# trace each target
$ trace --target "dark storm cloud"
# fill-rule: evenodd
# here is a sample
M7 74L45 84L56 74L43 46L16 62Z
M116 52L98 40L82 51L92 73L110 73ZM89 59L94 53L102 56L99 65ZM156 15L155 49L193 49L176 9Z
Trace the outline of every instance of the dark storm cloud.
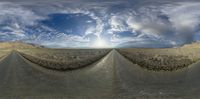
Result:
M174 46L192 42L192 41L197 40L199 32L200 16L200 2L197 0L132 0L42 0L1 0L0 3L0 40L24 40L30 42L40 43L44 45L59 46L64 47L79 46L88 46L98 38L102 38L109 44L112 46L117 46L118 44L122 44L132 46L133 44L129 42L135 42L134 44L149 47L148 45L153 47ZM51 15L59 15L56 18ZM80 14L80 16L76 17L73 15L77 15ZM70 20L69 16L74 16ZM148 43L152 40L151 44Z

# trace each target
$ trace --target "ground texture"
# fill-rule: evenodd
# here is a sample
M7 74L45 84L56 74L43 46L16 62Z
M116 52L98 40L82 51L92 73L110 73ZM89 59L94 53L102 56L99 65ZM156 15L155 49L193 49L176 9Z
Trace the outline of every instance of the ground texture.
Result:
M196 99L200 98L200 86L199 88L200 80L200 63L198 62L194 63L183 68L171 71L156 71L145 69L137 64L136 64L125 57L116 50L112 50L107 54L89 65L82 68L69 71L61 71L45 68L31 61L22 55L21 52L13 51L5 57L2 58L0 62L0 99Z

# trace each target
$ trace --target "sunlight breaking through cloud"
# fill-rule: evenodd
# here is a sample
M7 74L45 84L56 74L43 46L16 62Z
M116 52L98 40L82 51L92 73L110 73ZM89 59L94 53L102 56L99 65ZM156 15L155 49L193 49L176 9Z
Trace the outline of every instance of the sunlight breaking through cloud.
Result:
M90 47L95 44L108 46L114 47L118 47L124 45L134 47L139 45L143 47L149 46L156 47L170 47L179 46L183 44L190 43L195 41L199 41L199 37L200 11L200 2L195 0L191 1L181 1L177 0L161 1L149 0L149 2L143 2L139 0L135 0L133 1L129 0L125 1L121 0L114 1L86 1L82 0L70 1L71 0L65 1L56 2L53 0L48 2L44 1L25 1L21 0L20 2L10 1L0 1L0 10L1 8L0 17L0 41L20 41L31 42L51 47ZM152 43L148 44L150 40ZM101 44L104 42L106 44Z

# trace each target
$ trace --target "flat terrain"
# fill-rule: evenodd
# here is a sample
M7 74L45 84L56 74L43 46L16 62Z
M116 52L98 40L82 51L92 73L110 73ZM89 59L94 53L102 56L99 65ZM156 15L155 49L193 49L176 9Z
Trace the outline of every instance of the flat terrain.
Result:
M182 47L180 48L175 48L157 49L144 49L139 48L125 49L118 49L119 52L128 59L134 63L137 64L145 69L156 71L172 71L180 69L187 67L192 64L195 63L200 60L200 48Z
M10 52L10 50L0 50L0 60L2 60L2 58L6 57Z
M112 49L47 49L42 48L38 49L33 49L19 50L22 56L24 56L24 57L32 62L44 67L51 69L62 70L70 70L80 68L89 65L94 62L100 59L104 56L108 54L111 50Z
M180 49L114 49L110 51L109 49L87 49L81 50L65 49L53 49L33 48L21 49L19 48L12 51L0 60L0 99L196 99L200 98L200 63L198 60L199 55L198 54L199 48L191 48L185 47ZM167 57L171 57L171 59L163 58L165 61L173 60L174 63L186 58L195 60L195 62L185 67L172 70L160 70L148 69L136 63L127 57L127 53L131 55L137 59L140 57L136 54L141 50L145 57L154 55L159 56L162 60L163 55L167 55ZM68 63L72 61L77 61L74 63L81 63L83 59L91 60L99 55L99 57L85 66L81 65L81 68L77 67L73 70L66 68L61 70L56 68L61 66L68 67ZM50 65L40 65L41 61L46 63ZM56 64L63 61L65 62L60 65ZM39 59L36 61L32 60L32 58ZM54 68L48 68L44 66L50 66ZM180 60L174 59L174 57L180 59ZM142 61L150 61L146 59ZM151 65L155 67L159 65ZM173 67L171 63L168 64ZM85 56L84 53L88 53Z

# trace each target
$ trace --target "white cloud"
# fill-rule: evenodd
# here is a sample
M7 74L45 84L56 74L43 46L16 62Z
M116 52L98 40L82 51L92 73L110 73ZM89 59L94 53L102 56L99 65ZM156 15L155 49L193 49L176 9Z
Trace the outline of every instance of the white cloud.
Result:
M88 44L90 44L89 39L85 38L81 36L68 35L63 33L59 33L58 35L50 40L48 40L40 42L40 44L44 45L44 46L61 48L66 47L73 47L71 48L76 47L87 47L91 46Z
M126 23L124 19L122 19L122 17L114 16L113 15L110 19L110 22L109 22L111 26L111 31L115 32L128 31L129 29L126 25ZM123 17L123 18L124 18L125 17Z
M177 3L176 5L172 6L167 6L167 7L163 9L163 12L170 17L170 21L172 22L174 26L179 32L180 29L180 31L184 28L189 28L193 30L194 29L199 25L200 21L200 3L198 2L184 2L182 3Z
M0 15L0 21L2 24L5 20L9 20L13 21L18 22L22 25L22 24L27 25L32 25L34 24L36 20L40 20L44 18L41 17L36 15L31 11L27 9L22 7L19 5L13 3L5 2L0 2L0 10L1 8Z
M109 38L111 43L115 45L119 43L135 41L148 41L147 39L160 40L169 44L178 44L181 42L188 42L192 41L192 37L196 32L200 23L200 2L164 2L158 5L157 2L153 4L152 3L146 4L141 1L137 1L141 4L132 5L128 3L134 3L131 1L105 2L82 2L76 3L76 1L49 2L41 1L41 3L36 2L32 1L33 2L22 2L18 3L6 2L0 2L0 25L8 21L9 20L11 22L6 24L6 26L0 28L0 29L4 29L12 31L10 33L6 32L0 34L10 34L25 38L26 36L23 30L26 26L29 26L37 24L37 20L45 19L47 15L57 13L61 13L72 14L81 13L90 17L96 21L96 25L90 27L85 30L85 35L94 35L98 37L104 37L102 35L108 34L112 36L110 36L105 39ZM62 33L58 33L54 29L49 29L46 28L49 32L45 32L38 30L41 33L35 38L42 42L43 44L46 43L50 45L57 44L57 43L63 46L73 46L73 44L77 46L80 44L87 46L89 45L90 41L89 41L83 37L78 37L75 35L66 35ZM125 31L130 31L139 33L139 35L131 37L124 37L116 36L116 32L122 32ZM57 33L57 34L56 37L50 37L53 32ZM47 39L44 43L42 41L44 38ZM122 9L115 8L116 5ZM174 43L168 43L172 41Z
M96 32L96 27L90 26L90 27L86 29L85 34L86 35L92 34Z
M20 6L20 5L8 2L0 2L0 25L1 25L0 29L2 30L6 30L6 32L2 32L1 34L5 36L7 35L11 35L13 36L8 36L7 39L16 40L26 38L25 32L24 32L23 28L26 26L34 25L36 22L36 20L40 20L44 18L41 17L36 15L31 11L27 9Z
M155 5L148 5L139 7L138 10L129 11L129 13L127 10L127 13L121 12L116 16L113 19L110 23L112 28L110 29L113 31L124 31L131 30L134 32L140 32L140 35L137 36L139 37L127 37L125 41L133 39L139 39L142 37L141 35L146 35L157 38L158 39L164 39L162 40L169 39L169 40L174 43L168 43L171 44L180 44L184 43L191 42L193 41L193 37L196 32L199 28L200 22L200 3L198 2L174 2L176 3L170 2L169 4Z
M162 11L169 17L169 20L172 24L176 31L176 37L184 42L192 42L194 40L193 37L198 29L200 24L200 3L198 2L180 2L173 5L169 5L164 7Z
M112 39L112 42L126 42L140 39L139 40L143 39L143 35L146 35L152 38L152 39L155 38L159 39L163 38L163 40L166 35L170 35L168 33L172 28L169 23L164 20L158 18L159 12L159 8L158 10L151 8L147 7L143 7L138 11L137 12L133 10L134 11L124 12L120 12L116 15L111 17L110 22L111 27L110 31L115 32L132 31L134 34L135 32L139 33L139 35L135 37L136 36L123 38L118 37L119 39L120 40Z

